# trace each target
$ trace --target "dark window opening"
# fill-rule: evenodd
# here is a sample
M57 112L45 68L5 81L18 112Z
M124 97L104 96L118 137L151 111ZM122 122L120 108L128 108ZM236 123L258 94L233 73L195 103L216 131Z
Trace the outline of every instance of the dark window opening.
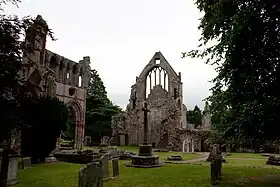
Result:
M174 99L176 99L178 97L177 92L177 88L174 88Z
M134 94L134 97L132 101L132 108L135 109L136 105L137 95L136 91Z

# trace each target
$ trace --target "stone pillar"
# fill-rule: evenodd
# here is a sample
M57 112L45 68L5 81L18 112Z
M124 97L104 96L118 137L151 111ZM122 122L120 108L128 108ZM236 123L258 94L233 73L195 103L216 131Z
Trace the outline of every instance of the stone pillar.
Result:
M120 146L121 146L125 145L125 135L120 135Z
M60 149L60 145L61 135L57 138L56 144L56 148L54 149L59 150Z
M192 152L196 152L194 150L194 140L192 138L191 142L192 146Z
M118 177L119 175L119 159L118 158L114 158L112 161L113 173L113 177Z
M81 150L83 146L84 132L84 124L83 126L82 122L80 122L76 125L75 136L75 143L74 148Z
M188 149L190 149L189 145L189 141L187 141L187 142L186 146L187 144L186 149L187 151L185 152L190 152L190 150Z

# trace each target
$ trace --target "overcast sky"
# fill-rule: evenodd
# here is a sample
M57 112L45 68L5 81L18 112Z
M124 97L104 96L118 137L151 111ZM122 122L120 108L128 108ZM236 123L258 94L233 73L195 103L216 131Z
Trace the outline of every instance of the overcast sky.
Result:
M57 41L47 41L47 48L52 51L77 62L85 56L90 56L91 60L91 67L97 70L105 85L109 96L115 104L119 105L123 108L127 105L130 93L130 88L135 82L136 77L140 74L142 70L157 51L161 51L176 72L181 72L184 90L184 102L189 110L196 105L202 108L204 107L203 99L209 96L212 85L209 81L216 75L214 68L209 65L204 64L204 60L187 58L181 59L181 52L188 51L197 47L200 33L197 29L201 15L194 4L194 0L85 0L21 0L23 1L18 8L14 6L9 6L4 10L9 14L16 14L22 17L29 15L35 18L38 13L46 20L49 26L53 31Z

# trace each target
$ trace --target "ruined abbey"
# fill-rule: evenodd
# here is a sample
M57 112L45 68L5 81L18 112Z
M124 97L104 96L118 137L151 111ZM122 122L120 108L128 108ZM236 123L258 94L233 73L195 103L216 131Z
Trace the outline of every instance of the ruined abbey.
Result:
M173 150L188 152L201 151L205 151L203 139L197 136L199 131L209 131L211 127L211 118L208 103L205 107L205 112L202 125L195 129L193 124L187 124L186 107L183 103L183 84L181 81L181 73L177 74L168 62L164 57L161 52L156 52L150 61L145 67L141 73L136 79L136 83L131 86L131 93L125 113L112 117L112 128L113 132L112 143L116 145L140 145L143 141L143 122L144 118L142 109L145 103L147 103L149 111L148 116L148 142L155 148L163 148Z
M85 115L86 93L87 88L90 77L90 57L85 57L81 60L78 63L57 54L46 49L47 30L48 26L39 14L35 20L36 24L36 29L41 33L36 36L38 37L35 41L35 50L33 53L29 53L24 56L24 61L27 65L33 62L31 66L27 66L22 73L23 77L26 79L28 84L36 85L36 90L31 94L35 94L43 96L52 96L57 98L67 104L70 114L72 122L76 124L75 137L75 143L74 148L81 149L83 145L85 122ZM28 38L29 38L27 31L26 43L29 44Z
M143 141L143 124L144 118L142 108L146 102L149 110L148 117L148 142L155 148L163 148L173 150L189 152L198 151L205 151L204 140L197 136L198 132L211 130L211 118L208 103L205 107L202 125L195 129L193 124L187 124L186 107L183 103L183 84L181 80L181 73L177 74L168 62L164 57L161 52L156 52L150 61L136 79L136 83L131 86L131 92L128 104L125 113L120 114L112 118L112 135L111 142L116 145L140 145ZM37 16L36 21L36 28L40 33L35 43L36 49L33 53L29 53L24 56L24 62L29 65L31 60L35 64L25 68L22 74L29 84L36 85L36 90L29 94L46 95L56 97L67 104L72 122L75 123L75 148L81 149L84 142L85 116L86 93L90 77L90 57L85 57L77 63L46 49L47 30L48 26L41 16ZM27 32L26 42L28 45L28 34Z

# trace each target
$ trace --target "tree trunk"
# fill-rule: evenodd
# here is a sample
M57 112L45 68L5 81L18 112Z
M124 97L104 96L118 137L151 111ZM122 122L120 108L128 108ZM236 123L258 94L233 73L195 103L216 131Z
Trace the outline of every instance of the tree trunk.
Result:
M1 165L0 178L0 187L6 187L7 179L8 170L9 162L9 151L6 149L4 149L2 153Z

